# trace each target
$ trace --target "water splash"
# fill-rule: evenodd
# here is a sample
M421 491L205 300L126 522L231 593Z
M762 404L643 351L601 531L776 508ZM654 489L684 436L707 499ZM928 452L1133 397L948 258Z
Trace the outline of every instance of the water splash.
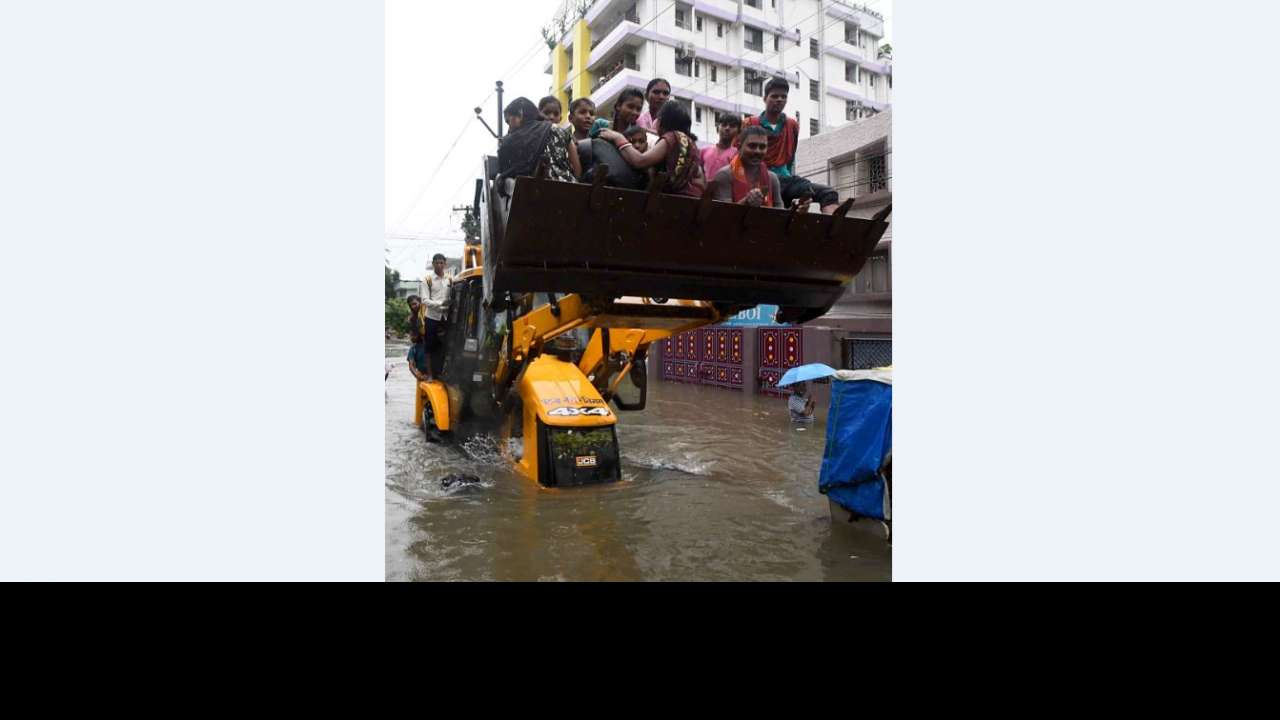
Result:
M464 440L459 447L468 458L483 465L494 465L503 464L507 462L503 452L503 443L493 436L481 434L472 436Z

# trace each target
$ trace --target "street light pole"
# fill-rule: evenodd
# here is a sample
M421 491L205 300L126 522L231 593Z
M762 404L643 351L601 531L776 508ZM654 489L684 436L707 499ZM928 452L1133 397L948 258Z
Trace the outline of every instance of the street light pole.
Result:
M503 135L503 82L500 80L496 82L496 91L498 104L497 123L497 135L500 140Z

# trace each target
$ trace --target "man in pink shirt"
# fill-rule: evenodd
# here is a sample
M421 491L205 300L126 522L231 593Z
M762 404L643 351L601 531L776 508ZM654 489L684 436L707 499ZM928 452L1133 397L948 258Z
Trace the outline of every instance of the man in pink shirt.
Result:
M738 154L738 149L733 144L741 129L742 121L740 117L732 113L724 113L717 118L717 126L719 137L717 145L705 147L701 153L705 175L708 179L713 178L720 169L727 166Z

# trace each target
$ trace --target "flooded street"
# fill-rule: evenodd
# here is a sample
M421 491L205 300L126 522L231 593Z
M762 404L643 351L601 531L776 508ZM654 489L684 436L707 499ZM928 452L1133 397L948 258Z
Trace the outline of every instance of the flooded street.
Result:
M889 580L891 570L889 545L847 527L832 527L826 498L817 492L817 478L824 446L826 407L819 402L817 423L799 432L788 422L785 400L711 387L651 381L646 411L617 414L623 481L609 485L547 490L514 472L492 438L475 438L463 445L431 444L413 422L413 379L404 360L406 345L388 342L385 353L394 365L386 390L386 579L392 580ZM481 483L442 488L440 478L457 473L479 476Z

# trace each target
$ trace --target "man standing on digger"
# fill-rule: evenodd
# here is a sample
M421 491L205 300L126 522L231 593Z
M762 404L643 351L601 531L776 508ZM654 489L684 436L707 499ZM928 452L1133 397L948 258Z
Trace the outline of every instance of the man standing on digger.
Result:
M424 281L427 291L424 303L426 317L423 338L425 349L430 359L430 368L428 379L438 376L442 368L444 356L443 347L443 337L446 328L450 290L453 278L445 274L446 258L442 253L436 253L432 259L432 273L428 274Z

